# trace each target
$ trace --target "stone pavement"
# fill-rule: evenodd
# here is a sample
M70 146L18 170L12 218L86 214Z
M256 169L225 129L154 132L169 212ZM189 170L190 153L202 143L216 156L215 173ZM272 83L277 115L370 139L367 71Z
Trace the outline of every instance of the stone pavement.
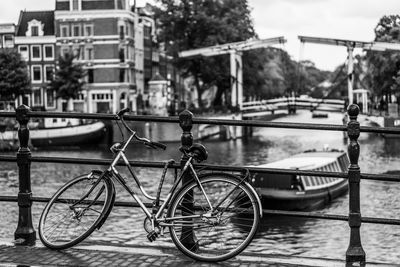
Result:
M83 245L61 251L56 251L45 248L40 243L33 247L15 246L11 243L3 243L0 243L0 267L23 266L72 266L76 267L81 266L105 266L109 267L116 266L120 267L127 266L193 266L197 267L216 266L247 266L251 267L262 266L280 266L284 267L303 266L345 266L344 261L328 260L324 260L313 258L307 258L284 256L256 254L244 252L238 256L230 260L216 264L197 262L181 254L178 250L173 247L151 247L123 246ZM389 265L372 264L367 266L387 266Z

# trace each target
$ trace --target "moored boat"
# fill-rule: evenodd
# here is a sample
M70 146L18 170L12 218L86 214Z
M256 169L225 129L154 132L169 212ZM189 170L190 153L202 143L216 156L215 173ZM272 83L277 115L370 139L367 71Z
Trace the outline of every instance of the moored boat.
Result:
M30 131L30 138L31 142L34 147L55 146L78 146L96 144L101 140L105 133L105 124L102 122L93 122L93 123L62 127L55 128L35 129Z
M40 123L36 123L34 122L29 125L30 131L30 141L32 146L36 147L59 146L80 146L96 144L103 138L106 130L104 122L96 121L98 122L83 123L76 120L66 121L64 119L62 123L57 123L56 118L51 127L47 126L47 127L40 126ZM10 143L8 142L18 143L18 137L16 128L13 130L7 130L0 133L0 140L4 143Z
M310 210L322 207L341 195L347 192L348 188L348 183L347 179L328 177L308 176L284 174L254 173L251 178L251 182L262 199L264 209L301 210ZM288 169L321 171L332 172L347 172L349 161L347 155L344 151L333 150L319 151L313 150L301 153L285 159L270 163L251 167Z

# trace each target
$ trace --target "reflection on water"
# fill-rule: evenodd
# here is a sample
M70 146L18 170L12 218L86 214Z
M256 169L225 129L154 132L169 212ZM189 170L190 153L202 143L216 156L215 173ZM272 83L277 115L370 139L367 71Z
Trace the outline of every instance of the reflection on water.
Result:
M349 242L349 228L346 222L287 217L267 216L262 219L262 226L256 238L247 250L265 253L292 254L316 257L320 256L343 259ZM263 164L284 158L308 149L321 148L327 143L331 148L347 149L342 132L262 128L257 128L251 140L239 140L227 142L210 141L205 143L209 151L207 163L224 164L235 166ZM168 234L154 243L148 243L143 227L144 215L137 209L130 209L115 207L108 220L99 231L93 234L90 241L113 243L157 245L171 245ZM390 139L386 140L379 136L362 133L360 137L360 170L365 173L381 173L400 170L400 159L399 140ZM386 218L400 218L400 184L385 182L363 181L361 183L361 207L362 215ZM400 226L363 224L361 228L362 243L369 261L400 262ZM95 169L102 169L102 166L87 166L59 164L32 163L32 189L34 196L48 196L64 183L76 175ZM150 150L138 145L132 145L128 157L133 160L164 160L172 158L179 161L180 155L177 143L171 143L165 152ZM0 212L2 217L0 228L0 237L11 240L17 224L17 203L3 203ZM85 158L110 158L112 154L106 149L95 150L49 151L33 151L35 156L63 156ZM1 163L0 180L0 194L16 194L18 189L15 187L16 163ZM276 119L279 121L341 124L341 114L330 114L328 119L312 119L310 111ZM137 170L138 175L143 177L142 182L151 194L155 194L161 173L161 169L145 169L141 168ZM336 200L320 212L346 215L348 211L348 195ZM43 205L36 202L33 207L34 224L36 228ZM117 200L129 200L128 195L117 186ZM173 180L173 172L169 172L163 194L170 188Z

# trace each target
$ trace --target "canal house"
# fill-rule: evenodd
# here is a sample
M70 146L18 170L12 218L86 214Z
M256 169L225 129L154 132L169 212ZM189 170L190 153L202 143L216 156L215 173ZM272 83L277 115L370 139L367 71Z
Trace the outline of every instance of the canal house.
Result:
M86 85L79 98L74 100L74 110L79 111L113 113L124 107L129 107L136 111L135 99L137 92L135 73L135 26L138 20L137 15L130 10L129 1L123 0L94 1L84 0L57 0L55 14L56 50L62 56L67 53L73 53L76 57L77 62L82 63L87 72Z
M38 109L53 111L57 109L55 91L49 88L49 82L54 74L55 66L55 43L56 41L54 31L54 11L21 11L16 31L15 42L15 47L23 59L27 62L28 72L31 82L32 92L19 97L16 103L25 104L33 108Z

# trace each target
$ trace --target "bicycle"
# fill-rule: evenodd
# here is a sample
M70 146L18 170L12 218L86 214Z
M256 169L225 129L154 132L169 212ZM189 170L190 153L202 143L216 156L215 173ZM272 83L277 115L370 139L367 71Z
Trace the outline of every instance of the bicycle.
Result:
M193 161L201 162L207 159L208 153L202 144L194 144L188 149L179 149L187 157L187 161L165 199L161 199L160 194L168 167L173 161L167 161L160 179L156 197L150 196L144 189L125 155L125 151L132 140L136 140L152 148L166 149L165 145L139 136L127 124L124 119L124 114L130 110L125 108L116 114L116 120L123 138L123 142L115 144L110 148L114 155L109 167L105 171L94 170L89 173L77 177L68 182L57 191L47 204L42 213L39 223L39 236L44 245L52 249L64 249L72 247L85 239L95 230L99 230L109 215L114 204L116 194L114 185L115 181L119 182L138 204L146 216L144 226L149 241L155 241L158 235L164 235L167 228L174 243L184 254L196 260L213 262L225 260L235 256L247 247L256 233L262 213L260 198L247 181L248 175L241 176L225 173L197 173L193 165ZM121 158L143 195L154 202L151 210L145 206L115 167ZM189 172L194 179L179 188L181 180ZM126 141L118 121L127 129L130 135Z

